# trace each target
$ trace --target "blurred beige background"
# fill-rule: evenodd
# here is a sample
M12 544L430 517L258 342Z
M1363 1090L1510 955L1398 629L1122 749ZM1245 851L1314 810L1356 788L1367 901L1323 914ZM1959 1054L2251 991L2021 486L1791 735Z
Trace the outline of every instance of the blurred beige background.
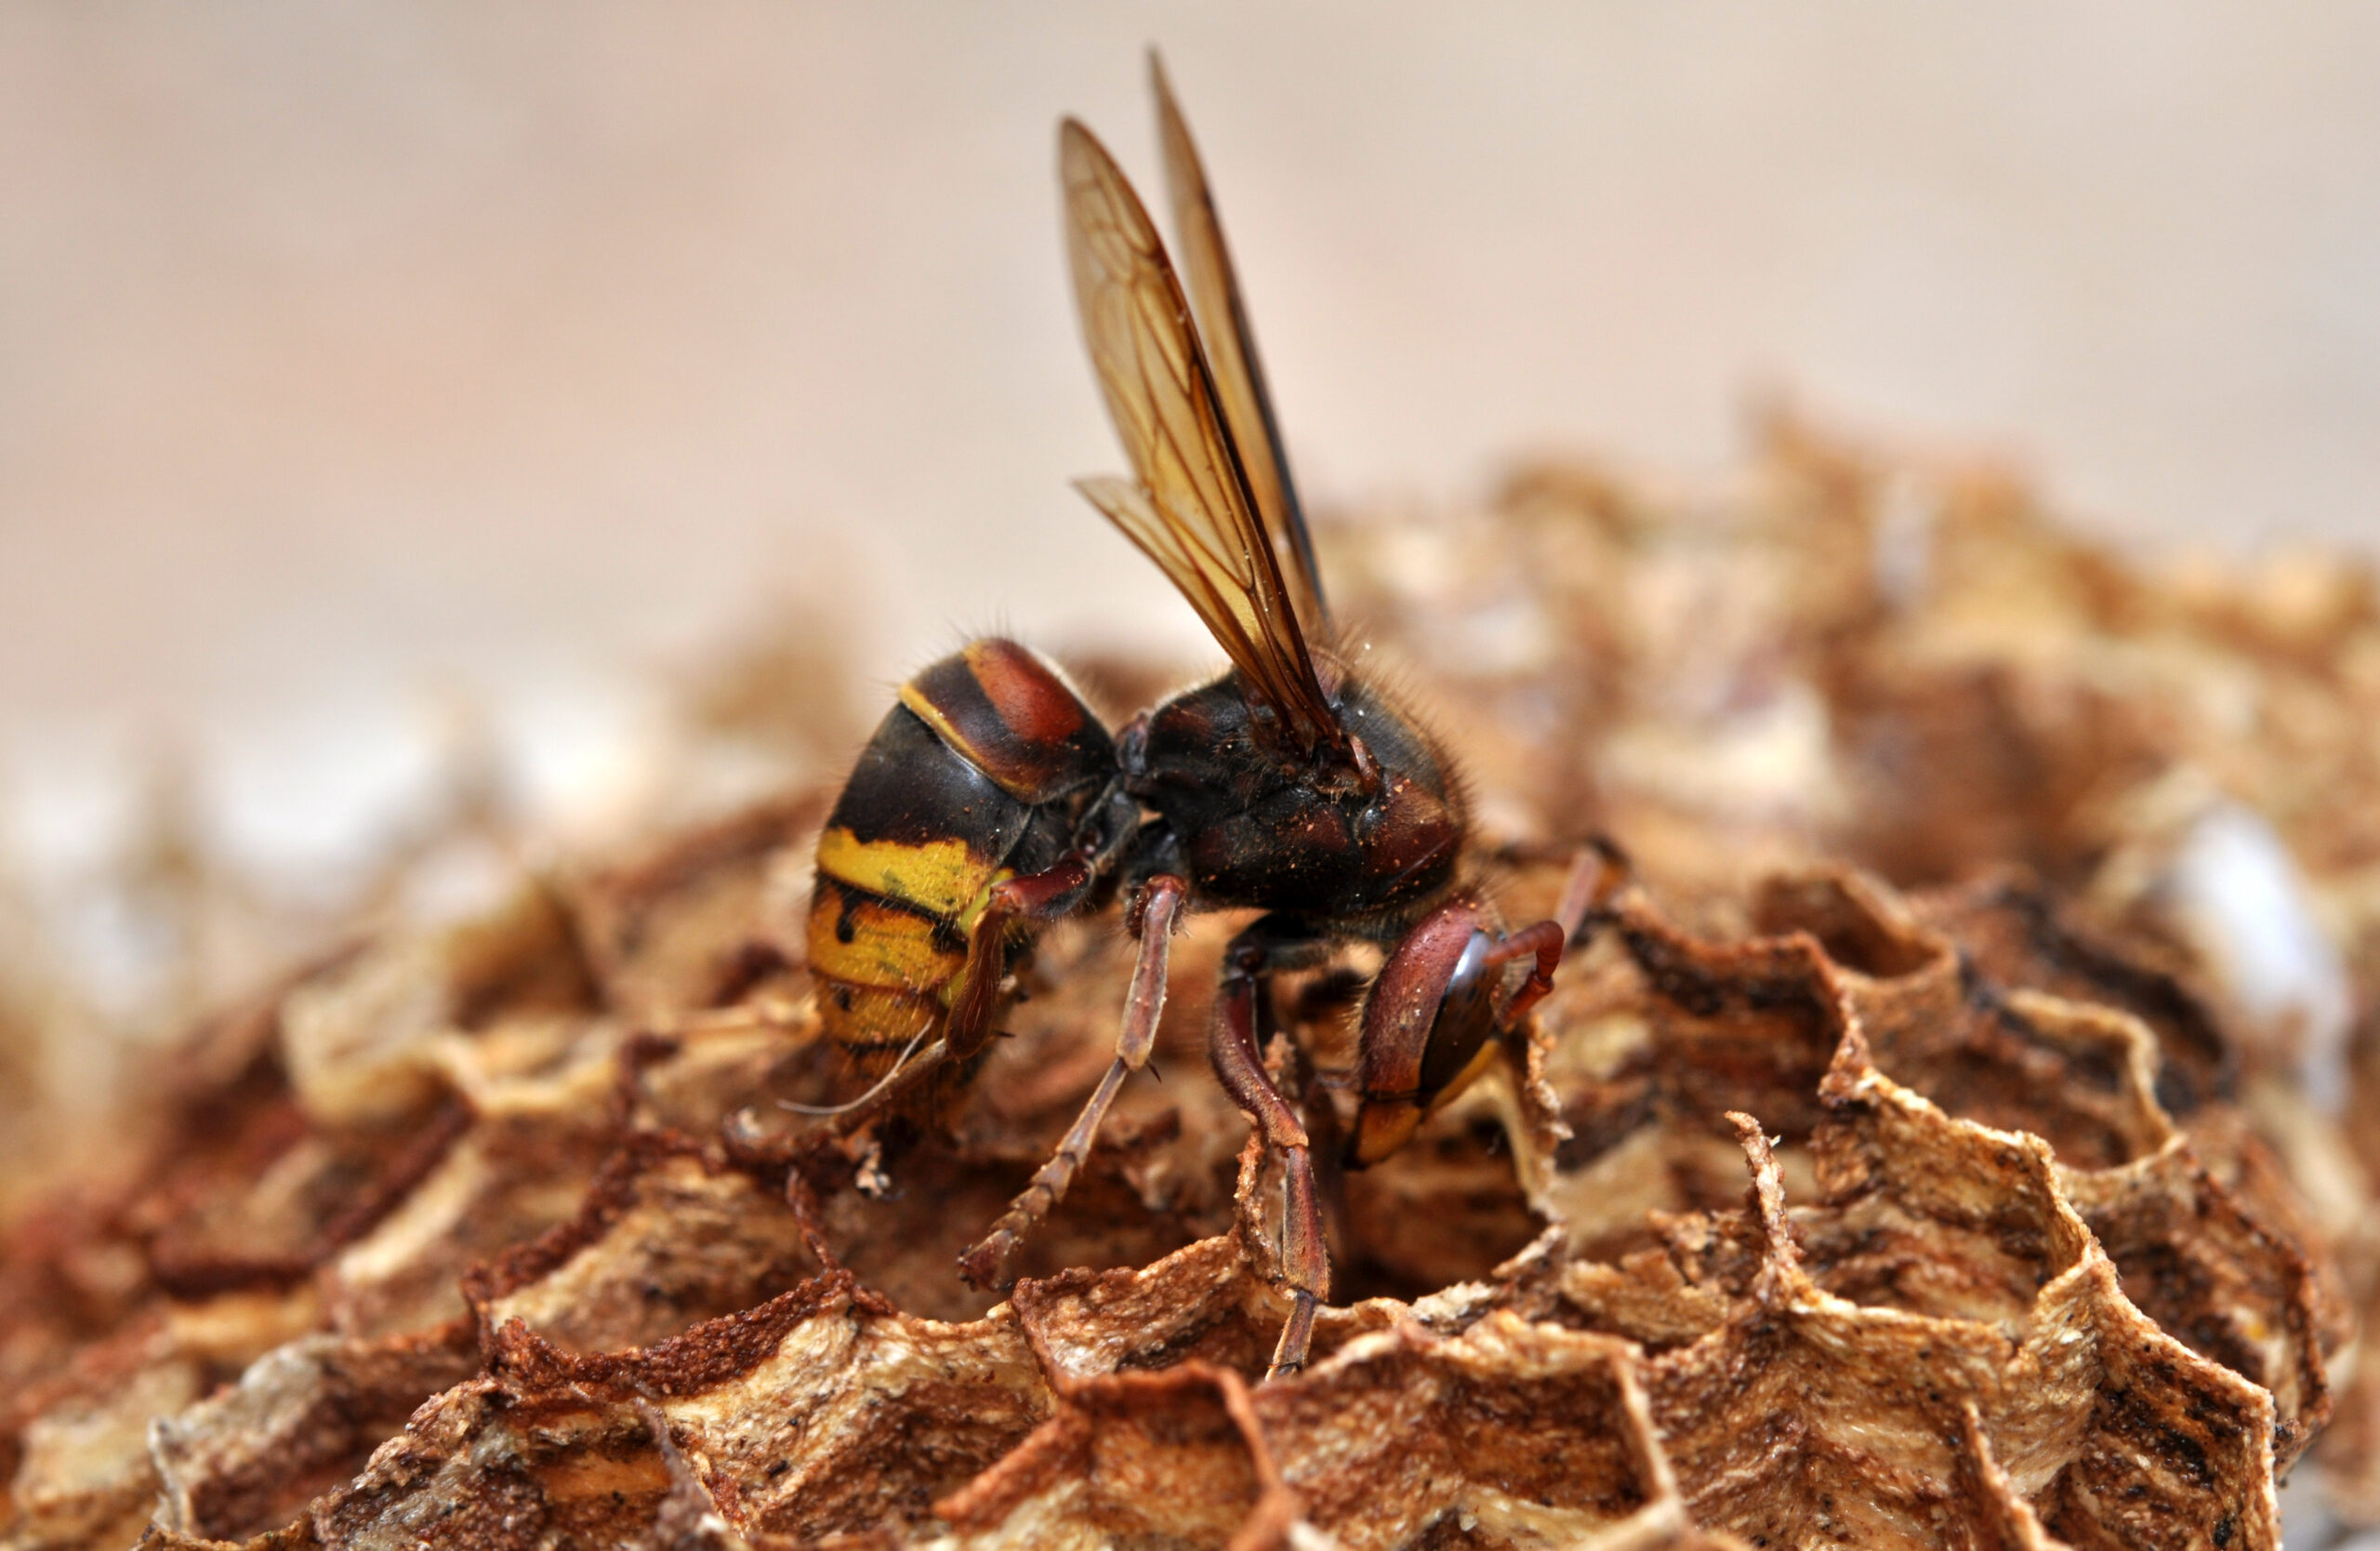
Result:
M1137 173L1154 173L1141 50L1161 44L1207 150L1304 482L1325 501L1460 499L1516 450L1574 444L1688 473L1727 464L1749 392L1776 386L1852 429L1998 449L2025 460L2080 520L2134 543L2162 535L2242 549L2290 537L2373 544L2380 530L2380 8L2069 5L1127 5L60 4L0 8L0 854L37 874L97 854L155 748L186 749L205 819L238 848L303 866L403 804L436 763L424 694L456 688L484 702L522 782L566 807L641 736L634 683L775 608L832 609L857 670L887 683L968 631L999 622L1053 645L1107 633L1192 644L1190 616L1064 483L1116 465L1064 296L1051 163L1056 116L1083 114Z

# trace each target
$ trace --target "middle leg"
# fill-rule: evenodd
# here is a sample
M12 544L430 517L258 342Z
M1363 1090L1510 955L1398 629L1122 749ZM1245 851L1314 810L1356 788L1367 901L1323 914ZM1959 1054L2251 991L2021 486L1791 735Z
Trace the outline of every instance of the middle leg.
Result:
M1268 914L1240 933L1226 949L1210 1036L1210 1058L1219 1080L1236 1105L1251 1118L1266 1149L1281 1160L1286 1184L1280 1262L1293 1305L1266 1374L1267 1380L1300 1371L1306 1362L1316 1309L1329 1292L1329 1252L1306 1126L1266 1070L1258 1038L1258 1005L1275 972L1309 966L1324 960L1330 947L1290 917Z

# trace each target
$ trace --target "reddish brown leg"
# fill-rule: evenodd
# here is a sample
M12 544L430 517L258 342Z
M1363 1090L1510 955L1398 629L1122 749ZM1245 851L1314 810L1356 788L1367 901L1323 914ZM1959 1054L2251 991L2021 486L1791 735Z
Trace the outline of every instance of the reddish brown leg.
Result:
M961 1274L975 1286L1005 1288L1012 1280L1009 1262L1021 1239L1061 1201L1094 1141L1109 1107L1127 1077L1144 1067L1151 1054L1165 998L1171 931L1187 887L1183 879L1163 874L1148 882L1140 903L1140 948L1114 1060L1065 1136L988 1234L960 1258Z
M1316 960L1328 947L1298 931L1292 920L1267 915L1241 933L1227 948L1210 1038L1210 1059L1220 1080L1236 1104L1250 1116L1266 1147L1282 1160L1286 1193L1280 1261L1293 1305L1267 1372L1267 1380L1300 1371L1306 1362L1316 1308L1329 1291L1329 1253L1306 1128L1267 1072L1257 1041L1257 1001L1272 972Z
M1051 922L1079 908L1130 840L1137 825L1137 804L1114 785L1090 809L1067 855L1043 871L1012 878L994 887L971 935L959 992L945 1021L943 1037L950 1057L964 1060L976 1054L992 1033L991 1025L1006 969L1009 929L1019 921Z
M1595 839L1581 846L1574 856L1554 920L1563 930L1565 944L1575 944L1591 919L1606 910L1614 897L1632 882L1633 865L1624 852L1608 840Z
M963 1060L976 1054L991 1036L990 1025L1007 966L1008 930L1019 921L1051 921L1077 909L1098 880L1094 868L1079 851L1041 872L1013 878L995 886L970 936L967 957L960 972L961 989L936 1039L905 1054L894 1068L859 1098L827 1108L787 1105L799 1112L830 1116L827 1133L840 1135L855 1133L952 1060Z
M1529 975L1494 1019L1497 1029L1513 1028L1552 989L1554 974L1563 956L1568 935L1560 923L1542 920L1498 940L1480 959L1484 971L1499 979L1505 965L1524 957L1535 959Z
M1514 842L1497 847L1492 855L1499 866L1550 866L1559 861L1569 864L1563 892L1553 919L1565 929L1565 942L1575 945L1581 933L1606 913L1614 897L1633 881L1633 864L1624 850L1607 837L1597 835L1574 842Z
M994 888L971 935L960 992L946 1021L944 1037L954 1058L964 1059L975 1054L991 1035L990 1025L1006 969L1008 931L1018 921L1051 921L1072 911L1089 893L1096 878L1091 868L1072 855L1044 871L1007 880Z

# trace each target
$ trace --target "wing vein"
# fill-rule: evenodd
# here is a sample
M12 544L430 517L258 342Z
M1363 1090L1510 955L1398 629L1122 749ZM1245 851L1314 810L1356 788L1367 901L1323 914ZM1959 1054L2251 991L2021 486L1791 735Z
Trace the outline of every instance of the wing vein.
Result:
M1069 119L1061 130L1061 167L1078 310L1097 378L1138 484L1102 479L1080 484L1085 495L1171 579L1240 672L1246 688L1301 752L1346 749L1346 737L1319 682L1280 559L1283 544L1258 498L1184 293L1144 206L1112 160L1086 128Z
M1331 626L1304 516L1292 480L1237 275L1198 152L1157 53L1150 51L1150 69L1169 196L1182 255L1183 275L1224 413L1244 464L1251 495L1303 628L1328 639Z

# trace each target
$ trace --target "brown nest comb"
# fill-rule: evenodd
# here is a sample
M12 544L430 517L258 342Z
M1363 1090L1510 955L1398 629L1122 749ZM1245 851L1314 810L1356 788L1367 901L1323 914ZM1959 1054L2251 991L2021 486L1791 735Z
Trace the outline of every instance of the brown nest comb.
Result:
M192 1032L118 1178L70 1186L10 1225L0 1268L0 1520L10 1546L684 1546L2275 1547L2278 1487L2311 1451L2341 1521L2380 1519L2380 1363L2353 1336L2376 1292L2369 1113L2380 936L2380 626L2368 577L2343 564L2279 580L2149 577L2056 536L2004 477L1890 463L1778 425L1751 476L1707 499L1659 501L1597 470L1538 468L1477 512L1325 529L1329 559L1472 765L1514 920L1549 902L1567 840L1609 833L1633 853L1539 1011L1527 1069L1493 1074L1379 1168L1326 1180L1338 1283L1304 1373L1259 1383L1280 1320L1277 1184L1202 1062L1206 994L1230 920L1199 919L1182 943L1159 1046L1003 1300L969 1292L952 1264L1022 1185L1106 1061L1130 963L1112 913L1047 936L1009 1032L946 1125L888 1126L826 1148L775 1104L836 1079L800 965L800 895L825 785L604 864L527 878L509 907L448 929L368 937ZM1323 971L1280 987L1276 1067L1320 1130L1340 1120L1350 976ZM2224 901L2278 877L2304 902L2347 1000L2328 1015L2240 946ZM2195 863L2210 823L2270 839L2226 869Z

